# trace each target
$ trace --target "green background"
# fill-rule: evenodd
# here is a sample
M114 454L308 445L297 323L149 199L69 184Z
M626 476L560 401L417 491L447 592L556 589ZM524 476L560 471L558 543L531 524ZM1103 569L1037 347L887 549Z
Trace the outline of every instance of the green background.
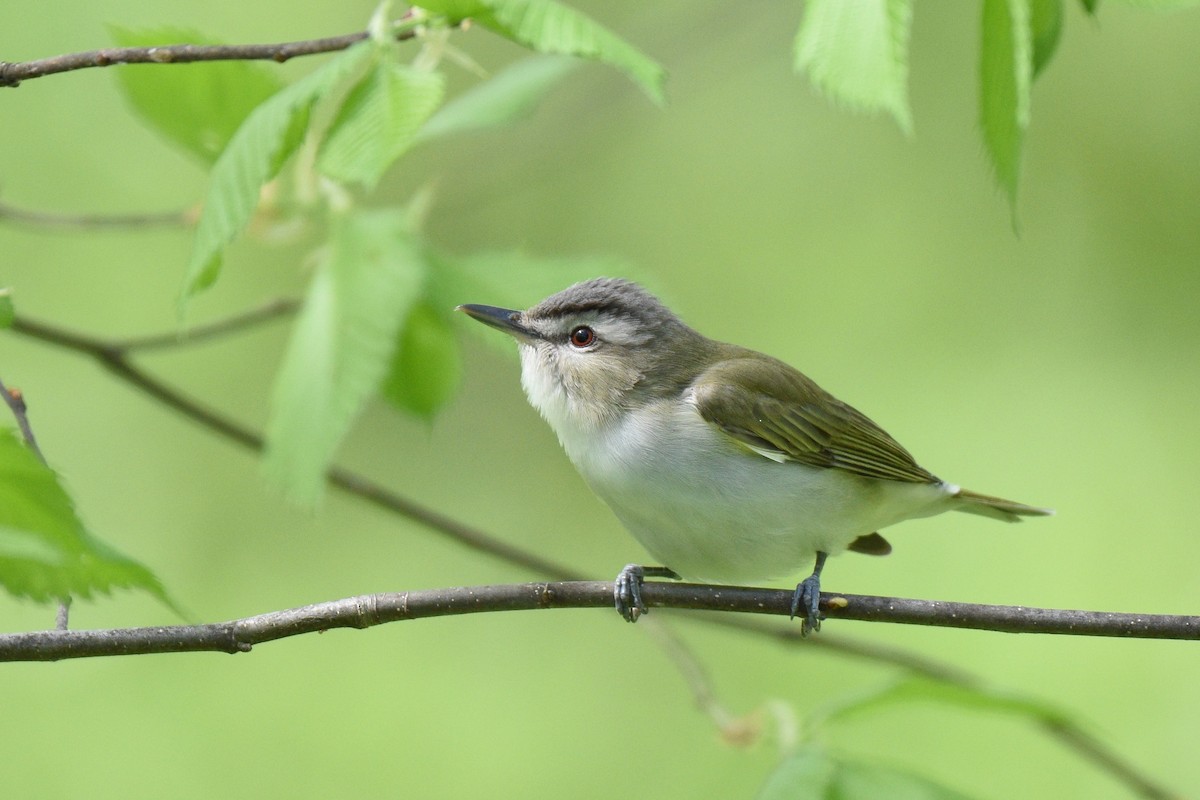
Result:
M669 68L671 105L659 112L619 74L591 65L568 80L527 125L420 149L398 164L369 203L400 201L432 181L431 238L454 252L517 248L543 256L614 254L623 258L699 330L783 357L874 418L938 475L977 490L1057 508L1059 516L1010 528L960 514L905 524L889 533L897 551L886 560L848 556L831 561L824 583L833 591L1089 609L1195 614L1200 582L1196 508L1200 323L1200 13L1155 14L1105 2L1096 21L1069 2L1063 46L1035 87L1017 234L983 159L977 129L978 4L919 2L914 22L911 81L917 138L908 141L891 122L830 107L790 70L796 4L579 3ZM779 759L775 734L746 750L723 743L651 638L607 612L574 610L433 620L286 640L234 658L210 653L3 666L1 720L6 794L13 797L467 796L750 796ZM315 513L289 507L261 480L255 459L68 354L6 334L0 338L0 378L24 390L41 444L95 533L151 566L198 620L213 621L374 591L520 581L536 578L334 492ZM462 395L431 427L373 405L342 448L337 461L502 537L603 579L644 554L582 483L520 392L516 362L470 340ZM821 635L897 645L968 668L994 684L1063 705L1132 762L1185 795L1200 790L1195 744L1200 728L1200 652L1191 643L1024 636L831 621ZM42 78L0 94L0 200L25 207L63 211L143 211L191 205L204 195L204 172L137 123L104 70ZM185 231L67 233L0 224L0 284L13 286L17 312L104 335L170 330L190 237ZM902 766L981 797L1123 797L1125 790L1022 720L932 706L907 706L827 731L821 740L851 756ZM55 3L8 19L0 32L0 59L17 61L106 45L106 24L193 26L230 42L285 41L359 29L371 7L188 2ZM797 715L889 679L893 669L681 623L723 702L740 714L778 702ZM243 421L259 427L288 326L278 323L237 339L145 356L140 363ZM254 238L232 249L222 281L192 308L197 322L303 287L313 232L282 246ZM74 608L76 627L171 624L171 615L147 597L125 594ZM478 28L452 40L491 69L521 54ZM0 629L48 627L53 610L0 598ZM290 79L312 68L312 59L280 67ZM450 66L454 88L476 80Z

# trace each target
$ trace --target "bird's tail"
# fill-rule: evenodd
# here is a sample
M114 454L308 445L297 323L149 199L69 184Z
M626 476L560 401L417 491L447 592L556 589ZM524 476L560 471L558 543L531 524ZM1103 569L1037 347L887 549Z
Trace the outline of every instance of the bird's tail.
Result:
M1053 509L1041 508L978 493L959 488L953 495L960 501L956 510L985 516L1009 522L1019 522L1023 516L1049 516L1055 513Z

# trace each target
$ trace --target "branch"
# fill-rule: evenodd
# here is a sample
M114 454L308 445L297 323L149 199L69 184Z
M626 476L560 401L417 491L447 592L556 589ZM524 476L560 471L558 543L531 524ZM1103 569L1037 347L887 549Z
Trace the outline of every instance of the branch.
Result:
M298 57L343 50L370 37L368 30L344 35L317 39L271 44L220 45L180 44L162 46L109 48L62 55L26 62L0 62L0 87L17 87L21 81L80 69L109 66L115 64L170 64L228 60L268 60L280 63ZM396 40L412 39L416 34L415 28L406 28L396 33Z
M0 203L0 220L8 220L25 224L61 229L89 230L99 228L145 227L160 226L178 226L189 227L195 224L198 218L198 209L191 208L178 211L137 214L76 214L34 211L20 208L4 203Z
M294 313L300 308L300 301L283 297L270 300L256 308L203 325L181 331L128 338L111 344L109 350L122 354L132 352L171 348L194 344L230 335Z
M16 389L9 390L0 380L0 394L13 415L23 438L26 444L35 455L39 461L46 465L46 460L39 447L28 419L28 409L22 393Z
M358 596L213 624L101 630L43 631L0 635L0 661L48 661L85 657L207 651L234 653L250 651L254 645L292 636L338 628L362 629L395 621L486 612L565 608L613 608L612 582L574 581L450 588ZM883 597L821 593L821 609L829 618L954 627L1011 632L1070 634L1143 638L1200 639L1200 617L1153 616L983 605ZM792 592L787 590L648 582L643 587L643 599L652 607L789 616Z
M20 317L13 320L10 331L89 356L118 378L197 423L251 450L262 451L264 439L257 433L207 408L168 385L154 378L131 362L126 353L126 346L142 346L148 341L156 342L166 337L150 337L125 343L100 339ZM333 466L325 476L331 485L379 507L400 515L439 532L471 548L494 556L540 575L562 580L576 580L582 577L577 571L514 546L395 493L359 474ZM207 330L235 330L242 326L223 321L207 326ZM271 316L251 311L249 315L259 314L260 321Z

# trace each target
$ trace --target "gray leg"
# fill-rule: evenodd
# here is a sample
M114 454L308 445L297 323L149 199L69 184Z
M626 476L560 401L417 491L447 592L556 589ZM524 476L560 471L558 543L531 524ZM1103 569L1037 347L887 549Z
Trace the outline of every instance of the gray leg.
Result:
M820 625L819 603L820 599L820 576L827 558L827 553L817 551L815 564L813 573L796 587L791 604L791 617L794 618L803 612L802 635L806 636L813 631L819 631Z
M641 614L649 613L641 595L641 587L646 577L660 577L678 580L682 577L667 567L646 567L635 564L628 564L619 573L614 583L614 598L616 611L628 622L635 623Z

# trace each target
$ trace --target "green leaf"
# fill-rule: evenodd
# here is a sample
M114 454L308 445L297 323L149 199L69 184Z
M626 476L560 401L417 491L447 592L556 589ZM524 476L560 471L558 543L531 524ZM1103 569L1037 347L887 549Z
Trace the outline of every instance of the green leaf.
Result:
M945 788L927 779L888 767L843 760L816 748L803 748L785 760L769 777L757 796L757 800L877 800L882 797L891 800L966 800L966 796L956 791Z
M43 602L72 597L86 598L118 588L141 588L174 608L157 578L142 565L120 554L87 533L57 475L9 430L0 430L0 583L10 594Z
M803 19L795 41L795 68L807 72L814 85L828 97L856 109L888 111L907 134L912 132L912 120L907 91L908 53L912 14L912 0L807 0Z
M1050 61L1056 51L1061 38L1063 19L1063 11L1062 0L1030 0L1030 20L1032 40L1032 78L1036 78Z
M213 61L175 65L165 68L160 65L125 65L113 72L128 102L140 116L161 134L208 164L214 162L251 111L283 87L283 82L272 69L252 61ZM192 30L169 27L136 30L109 25L113 40L123 47L141 47L170 44L192 44L213 45L222 43Z
M1015 218L1019 172L1024 133L1028 125L1030 113L1030 88L1033 66L1029 0L984 0L982 18L981 75L981 125L985 147L999 184L1007 194Z
M276 94L255 109L238 129L213 168L209 191L197 229L185 280L183 295L184 299L211 285L218 275L223 250L241 231L249 221L257 205L261 189L278 171L303 140L312 106L342 80L358 69L375 50L373 43L361 42L343 52L319 69Z
M817 748L806 747L799 750L783 761L771 774L756 796L756 800L814 800L828 796L828 789L832 782L836 769L835 763L824 751Z
M576 68L578 61L569 58L549 56L532 58L516 62L445 105L417 133L414 143L422 143L439 137L506 125L529 116L543 98L559 81Z
M460 383L462 370L458 342L448 319L449 309L444 309L440 312L426 303L421 303L412 308L404 324L388 375L383 384L383 395L397 407L427 419L431 418L453 397Z
M10 287L0 288L0 329L12 327L15 317L15 311L12 296L12 291Z
M538 52L576 56L600 61L623 71L659 106L665 104L665 70L654 61L589 17L574 9L549 0L426 0L420 3L422 8L446 16L451 24L470 18L492 31Z
M1081 0L1081 4L1085 12L1091 16L1095 16L1099 4L1099 0Z
M407 231L402 209L363 211L339 219L332 233L329 255L315 273L275 382L263 469L296 501L310 504L320 497L323 477L337 445L367 399L375 392L388 369L403 322L419 294L426 267L418 244Z
M351 90L323 142L317 166L326 175L345 182L355 182L372 189L386 169L411 146L416 132L440 105L444 92L444 78L438 74L382 60Z

